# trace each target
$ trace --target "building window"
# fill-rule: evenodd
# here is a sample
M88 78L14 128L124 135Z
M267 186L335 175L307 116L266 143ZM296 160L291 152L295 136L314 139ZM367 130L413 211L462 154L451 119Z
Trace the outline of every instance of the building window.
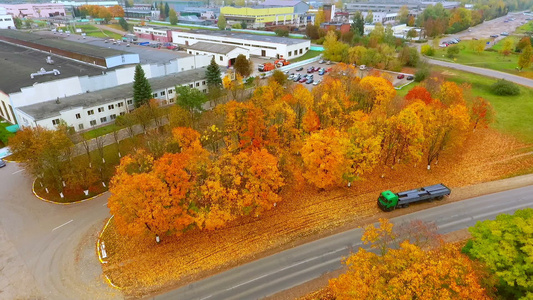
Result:
M174 103L174 98L172 98L168 101L171 103Z
M173 92L173 90L171 89L167 91L169 92L167 93L172 94Z
M116 114L112 114L111 116L110 114L110 119L113 120L117 119L116 118Z
M200 83L198 82L196 82L196 87L199 87L200 85Z
M125 114L125 112L120 112L120 116L124 116Z
M104 112L104 107L100 107L99 109L98 107L98 112L101 113L99 112Z
M195 86L192 84L193 83L189 84L190 88L193 88Z
M79 130L83 130L84 129L84 125L83 124L79 124L78 127Z
M134 104L133 103L133 100L127 100L127 104L130 105Z
M90 123L91 126L95 126L96 124L96 120L91 120Z
M219 56L220 61L223 61L223 56Z
M202 81L202 85L206 85L206 81L204 81L206 80Z
M288 54L289 57L292 56L292 51L289 51Z
M59 119L56 119L52 120L53 125L59 125L60 122Z
M193 54L193 52L191 51L189 51L189 54Z
M303 53L303 49L300 49L299 52L299 54L302 54Z
M88 111L87 112L88 115L93 115L94 113L94 111L92 110L90 110Z
M304 48L307 50L305 51L309 50L309 47Z
M80 119L81 117L81 115L82 114L78 113L75 115L76 119Z
M165 91L163 91L159 94L162 96L166 95L165 94Z
M207 93L207 89L203 89L203 93Z
M101 117L100 119L101 123L103 123L107 122L107 117Z
M157 97L157 93L153 93L153 98L156 98Z
M112 104L110 105L108 105L108 109L110 110L114 109L114 105Z
M123 102L119 102L118 104L117 102L117 107L123 107Z

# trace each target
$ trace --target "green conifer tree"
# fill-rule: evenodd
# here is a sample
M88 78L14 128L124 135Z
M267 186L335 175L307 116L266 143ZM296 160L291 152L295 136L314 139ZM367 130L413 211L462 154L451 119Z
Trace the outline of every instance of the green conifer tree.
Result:
M135 107L139 107L144 104L148 102L152 97L152 92L151 87L140 64L138 64L135 69L133 86L134 92L134 96L133 100L134 100Z
M213 56L210 64L207 68L206 73L207 82L208 86L218 86L218 87L222 85L221 72L219 67L215 60L214 56Z

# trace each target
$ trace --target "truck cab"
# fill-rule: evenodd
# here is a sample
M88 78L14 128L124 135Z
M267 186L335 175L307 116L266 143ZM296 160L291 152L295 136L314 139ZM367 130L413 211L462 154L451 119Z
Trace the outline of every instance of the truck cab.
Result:
M381 209L385 211L389 211L394 209L398 203L398 196L394 193L389 190L382 192L378 198L378 204Z

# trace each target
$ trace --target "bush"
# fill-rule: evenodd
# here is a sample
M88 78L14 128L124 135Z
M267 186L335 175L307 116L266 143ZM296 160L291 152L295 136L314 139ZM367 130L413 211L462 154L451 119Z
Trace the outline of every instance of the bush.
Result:
M446 56L449 58L454 58L459 54L460 50L461 49L457 46L450 46L447 48L447 52Z
M514 83L508 81L504 79L500 79L491 86L491 92L496 95L505 96L512 95L516 95L520 94L520 90L518 86Z
M418 69L415 74L414 79L416 82L420 82L427 78L430 74L430 70L429 67L425 65L421 65Z
M423 55L430 56L434 56L435 52L435 50L429 45L423 45L421 48L421 52Z

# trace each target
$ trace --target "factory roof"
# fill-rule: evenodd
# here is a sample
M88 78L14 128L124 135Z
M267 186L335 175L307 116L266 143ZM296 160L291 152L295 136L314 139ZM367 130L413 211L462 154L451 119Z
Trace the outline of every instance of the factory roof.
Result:
M195 50L213 53L222 54L226 54L232 51L237 48L239 47L235 46L227 45L223 45L216 43L202 42L198 42L192 45L186 46L185 47L186 49Z
M239 32L233 31L199 30L191 30L183 33L201 34L210 36L214 36L230 38L238 39L251 40L281 44L291 45L298 44L305 42L309 42L309 40L301 39L295 39L286 37L282 37L266 35L259 35Z

